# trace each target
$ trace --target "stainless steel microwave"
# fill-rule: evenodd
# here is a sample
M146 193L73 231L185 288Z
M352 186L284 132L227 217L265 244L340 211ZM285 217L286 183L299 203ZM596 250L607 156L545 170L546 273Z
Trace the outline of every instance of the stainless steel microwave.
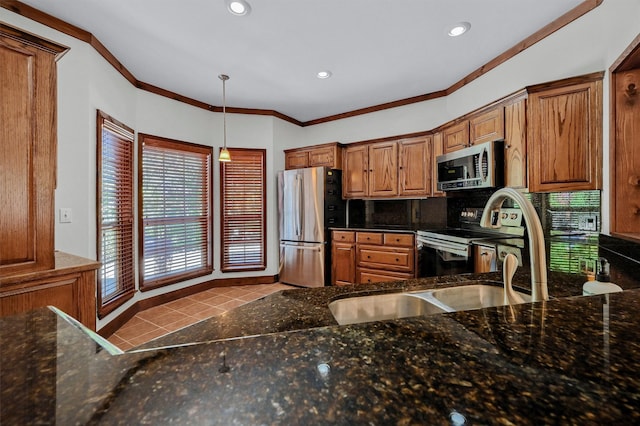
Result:
M439 191L446 191L479 188L490 188L502 186L504 173L504 140L497 140L468 147L449 153L437 157L437 186Z

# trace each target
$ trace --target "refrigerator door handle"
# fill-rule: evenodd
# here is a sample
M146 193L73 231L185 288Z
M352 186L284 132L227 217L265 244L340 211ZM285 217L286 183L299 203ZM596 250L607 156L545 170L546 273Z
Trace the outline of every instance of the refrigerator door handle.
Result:
M297 201L296 224L296 235L299 239L302 235L303 220L304 198L302 179L301 175L296 175L296 187Z
M312 246L301 246L296 243L291 244L289 243L283 243L282 246L285 247L293 248L296 250L308 250L320 252L321 250L321 246L316 245Z

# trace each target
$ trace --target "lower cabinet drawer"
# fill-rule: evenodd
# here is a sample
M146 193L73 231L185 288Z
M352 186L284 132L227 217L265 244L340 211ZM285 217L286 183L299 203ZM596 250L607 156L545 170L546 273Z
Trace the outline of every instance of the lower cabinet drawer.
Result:
M366 283L387 282L392 281L405 280L413 278L413 274L403 273L396 273L387 271L379 270L374 270L362 268L357 268L357 282L362 284Z
M405 248L391 247L375 246L359 245L357 248L357 258L358 266L373 269L382 269L392 271L405 272L410 274L414 272L414 264L415 252L413 249Z
M392 233L385 233L383 239L385 245L401 246L410 247L414 247L415 244L414 239L414 235L410 234Z

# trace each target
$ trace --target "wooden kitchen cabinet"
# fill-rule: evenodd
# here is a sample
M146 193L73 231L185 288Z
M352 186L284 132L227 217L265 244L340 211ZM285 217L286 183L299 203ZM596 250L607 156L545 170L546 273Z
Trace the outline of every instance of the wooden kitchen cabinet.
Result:
M425 135L411 138L380 142L376 142L346 146L343 151L343 198L384 198L407 197L425 197L433 194L433 139L431 135Z
M0 111L0 203L3 209L0 219L0 281L14 274L54 268L54 191L56 183L56 146L57 140L56 117L56 56L64 52L66 48L0 24L0 98L5 106Z
M285 150L285 170L310 167L328 167L334 169L342 169L342 144L335 142L334 143L324 144L301 148Z
M495 271L497 270L497 257L496 248L492 246L474 245L473 244L474 262L474 273L483 273Z
M389 197L398 195L398 147L397 142L381 142L369 144L361 144L346 147L343 152L343 198Z
M356 262L355 235L355 231L332 231L332 273L331 284L339 286L353 284L356 282Z
M402 196L426 196L431 195L432 188L431 175L432 153L433 149L431 136L423 136L425 137L414 138L401 141L398 145L399 155L398 177L399 185L398 195Z
M469 125L469 120L466 119L458 123L446 127L442 129L444 153L449 153L469 146L470 142Z
M640 90L640 45L636 49L636 58L635 68L613 72L614 83L615 111L614 130L615 138L612 142L611 169L611 230L613 235L640 241L640 142Z
M343 183L343 198L365 198L368 194L368 145L346 146L343 152L343 171L342 175Z
M471 145L498 140L504 139L505 135L505 121L504 110L502 106L500 106L473 116L469 120L469 144Z
M529 190L533 192L542 192L601 189L602 113L602 72L584 77L565 80L529 89L527 123Z
M0 200L3 210L0 220L0 316L13 315L41 307L53 305L75 318L93 331L96 327L96 269L100 266L97 262L54 251L54 192L56 184L56 149L57 139L56 116L57 95L56 60L67 48L7 26L0 23L0 98L6 107L0 109Z
M398 144L395 142L381 142L372 144L368 146L368 155L369 175L368 180L369 188L368 195L372 197L386 197L398 195Z
M505 127L504 162L504 186L516 188L527 188L527 143L526 136L527 132L526 123L526 99L524 97L515 102L504 107Z
M96 271L99 266L98 262L61 252L55 252L55 267L50 270L19 274L4 278L0 287L0 317L26 312L38 308L48 306L54 306L76 319L94 332L96 328Z
M416 277L415 256L415 237L413 233L364 231L357 232L348 230L341 231L333 230L332 235L332 285L343 285L410 279Z
M416 277L415 256L415 237L413 233L367 232L356 232L356 283L363 283L410 279Z
M297 151L289 152L285 151L285 169L288 170L293 169L304 168L309 167L309 151L305 150L301 151L295 150Z

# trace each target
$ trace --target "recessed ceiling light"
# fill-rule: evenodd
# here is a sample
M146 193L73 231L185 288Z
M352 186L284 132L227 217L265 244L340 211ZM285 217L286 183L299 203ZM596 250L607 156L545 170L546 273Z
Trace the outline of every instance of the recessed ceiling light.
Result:
M331 71L325 70L317 73L317 78L322 79L326 79L332 76L332 75Z
M251 10L251 6L244 0L226 0L227 7L230 13L239 16L243 16L249 14Z
M469 22L460 22L449 28L448 33L448 35L452 37L456 37L461 35L465 33L470 29L471 25Z

